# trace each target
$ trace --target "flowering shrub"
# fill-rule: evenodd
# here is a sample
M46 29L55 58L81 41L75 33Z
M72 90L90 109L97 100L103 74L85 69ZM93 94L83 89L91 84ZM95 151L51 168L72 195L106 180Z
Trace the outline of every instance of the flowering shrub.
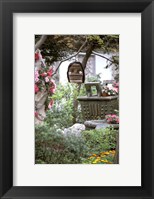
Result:
M119 83L115 83L111 86L106 85L108 86L103 86L102 89L102 93L105 97L105 95L108 96L113 96L118 95L119 89Z
M119 124L119 116L118 116L114 114L109 114L105 116L105 118L107 122L107 123L112 124Z
M44 115L45 116L44 111L52 108L54 102L52 98L50 97L55 93L56 87L56 85L53 79L52 80L52 76L53 70L52 72L52 67L47 67L45 64L45 60L43 59L41 54L39 50L37 50L35 54L35 86L34 84L35 91L35 95L41 96L40 98L39 107L41 103L41 107L39 111L36 103L35 104L35 116L38 120L42 120L45 118L42 116ZM43 112L43 110L41 109L45 104L45 107ZM43 100L43 101L40 100L44 99ZM42 114L43 113L43 115Z
M111 88L107 86L103 86L102 93L103 94L105 94L107 96L114 96L118 94L117 89L113 87L114 88Z
M71 126L76 122L79 123L83 122L82 118L81 109L79 105L76 111L74 109L74 100L77 99L78 93L78 87L76 84L70 83L68 83L64 85L60 84L57 85L56 92L52 97L53 101L54 99L54 104L52 105L52 109L46 112L47 116L45 120L44 119L45 123L47 121L50 125L51 126L56 125L57 127L62 129L67 128ZM84 88L83 86L80 90L81 94L83 92L83 88Z
M119 83L117 82L116 84L116 81L113 85L114 90L118 93L119 91Z
M101 152L98 154L93 154L85 160L84 159L83 164L113 164L113 162L115 154L115 150L108 150L110 151Z
M56 89L56 85L53 79L51 78L52 74L52 68L49 68L49 70L46 66L46 68L42 68L35 71L35 94L39 92L40 91L47 91L48 95L51 95L51 97L53 93L54 94Z

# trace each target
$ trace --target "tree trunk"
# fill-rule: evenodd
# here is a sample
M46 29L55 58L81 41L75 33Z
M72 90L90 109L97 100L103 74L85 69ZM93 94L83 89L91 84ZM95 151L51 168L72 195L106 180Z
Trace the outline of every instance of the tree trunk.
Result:
M82 61L82 65L85 71L86 68L86 65L88 60L92 53L94 47L92 46L94 45L89 45L88 50L87 48L86 54L83 59ZM78 100L76 99L74 99L74 103L73 101L74 107L73 122L74 123L76 123L77 116L76 112L77 114L78 104ZM78 95L80 92L81 84L79 84L78 87Z
M83 59L82 64L82 65L85 70L87 62L90 56L91 55L94 48L95 47L91 44L90 46L89 44L88 50L87 48L86 54Z
M78 105L78 101L76 97L73 99L73 104L74 108L72 109L74 109L73 114L73 123L74 125L77 121L77 115ZM80 91L80 86L78 86L78 95Z
M44 43L47 38L47 35L42 35L40 39L35 45L35 51L40 48L43 43Z

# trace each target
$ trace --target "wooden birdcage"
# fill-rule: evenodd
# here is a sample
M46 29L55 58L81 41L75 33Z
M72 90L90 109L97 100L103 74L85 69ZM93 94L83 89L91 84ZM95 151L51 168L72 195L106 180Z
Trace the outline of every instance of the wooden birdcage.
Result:
M74 62L69 64L67 73L68 81L72 83L77 83L81 84L79 83L84 83L85 79L85 75L83 67L81 63L76 61Z

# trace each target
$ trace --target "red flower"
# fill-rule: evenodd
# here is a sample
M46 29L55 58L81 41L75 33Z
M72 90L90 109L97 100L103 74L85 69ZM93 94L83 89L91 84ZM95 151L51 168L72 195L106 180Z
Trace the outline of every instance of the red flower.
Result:
M39 114L36 110L35 113L35 117L38 117Z
M39 60L39 53L35 53L35 61Z
M56 89L56 85L54 81L54 80L51 79L50 81L50 85L51 85L49 89L49 92L53 94L53 92L54 94Z
M52 69L50 69L47 73L47 75L51 77L52 75Z
M49 92L53 94L54 92L55 94L55 88L51 88L53 87L49 88Z
M53 99L51 99L51 101L49 103L48 108L51 109L54 103Z
M39 87L35 84L35 92L36 94L39 90Z
M41 74L39 74L43 77L47 76L47 73L45 72Z

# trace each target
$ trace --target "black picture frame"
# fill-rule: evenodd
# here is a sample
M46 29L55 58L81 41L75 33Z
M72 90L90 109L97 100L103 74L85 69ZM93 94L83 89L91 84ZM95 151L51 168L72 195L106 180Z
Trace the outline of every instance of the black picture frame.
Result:
M153 188L154 184L154 156L153 158L154 150L154 111L154 0L148 0L89 0L85 1L75 0L74 1L68 0L7 0L0 0L0 78L0 198L51 198L55 199L66 198L95 198L99 197L104 199L107 198L118 198L125 199L129 198L136 199L146 198L150 199L154 198ZM141 119L142 139L142 186L138 187L77 187L69 186L71 187L19 187L13 187L13 13L52 13L50 12L57 13L61 12L65 13L69 12L98 13L141 13L142 29L142 41L141 39L142 47L142 76L141 74L142 82L142 102L141 109L142 115Z

